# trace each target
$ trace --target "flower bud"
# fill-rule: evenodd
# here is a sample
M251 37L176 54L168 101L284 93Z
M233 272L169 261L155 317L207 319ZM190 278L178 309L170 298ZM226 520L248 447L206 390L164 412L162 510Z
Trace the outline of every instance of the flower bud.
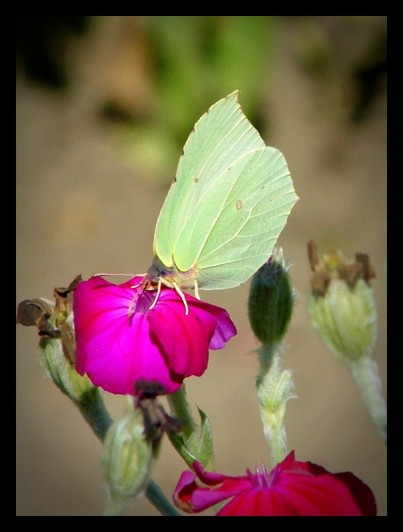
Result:
M329 350L338 358L345 361L354 361L364 357L372 356L377 335L377 316L375 296L368 280L374 276L367 255L357 254L354 261L345 259L340 253L328 255L320 259L318 255L316 246L312 241L309 245L309 254L312 268L314 272L312 280L312 293L309 299L308 308L312 324L318 331Z
M248 304L249 318L252 329L255 335L263 344L270 345L280 342L285 334L292 314L293 302L293 292L290 281L290 278L284 263L282 251L281 248L278 252L274 252L271 258L263 265L259 269L254 275L252 279Z
M144 424L141 410L137 408L124 417L113 422L108 431L105 438L102 459L104 474L108 484L110 498L106 513L115 515L123 513L127 506L131 502L145 490L150 479L156 448L144 433Z
M75 369L75 338L72 305L72 294L80 279L80 275L66 288L54 288L55 302L42 298L22 301L18 306L17 315L17 323L27 326L36 326L40 337L39 346L39 355L41 364L47 374L62 392L78 403L90 392L94 392L95 388L87 376L80 376Z
M65 356L64 344L60 338L41 338L39 345L39 356L41 364L47 374L64 394L77 403L81 402L86 395L96 389L87 376L80 376L76 370L73 362Z

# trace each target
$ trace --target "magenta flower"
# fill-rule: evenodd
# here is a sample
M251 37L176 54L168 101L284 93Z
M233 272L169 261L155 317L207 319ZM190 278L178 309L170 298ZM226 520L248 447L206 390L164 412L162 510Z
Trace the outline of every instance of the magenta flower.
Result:
M183 472L174 492L174 502L181 509L190 513L197 513L225 500L231 498L229 502L218 511L217 516L345 516L376 515L376 503L372 491L360 480L349 472L331 474L322 467L309 462L299 462L295 460L293 451L269 473L265 468L253 474L248 469L244 477L233 477L205 471L199 462L192 463L196 474L189 471Z
M136 277L120 285L113 284L100 277L94 277L80 283L74 293L74 319L77 344L76 357L76 369L82 375L86 373L94 385L114 394L136 394L135 383L139 381L158 383L166 393L173 393L179 388L185 378L192 375L201 376L207 368L209 349L220 349L236 333L236 329L228 314L224 309L201 301L188 294L184 294L190 311L186 316L183 302L174 289L162 287L157 304L150 310L156 294L155 290L145 290L141 285L143 277Z

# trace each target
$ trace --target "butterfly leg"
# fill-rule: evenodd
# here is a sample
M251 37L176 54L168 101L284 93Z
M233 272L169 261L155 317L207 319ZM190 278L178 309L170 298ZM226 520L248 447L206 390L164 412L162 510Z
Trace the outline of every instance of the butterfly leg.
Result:
M197 280L194 280L194 290L196 298L200 300L201 299L199 293L198 285Z
M159 298L159 296L161 292L161 287L162 283L160 278L158 281L157 289L157 293L155 297L153 302L149 308L149 310L152 310L156 305Z
M172 282L172 283L175 290L182 300L183 303L185 308L185 315L188 315L189 313L188 305L183 292L182 291L175 281Z
M177 293L181 299L184 305L185 310L185 314L188 315L189 313L188 305L186 300L184 294L176 282L172 281L170 284L170 288L174 287L173 288ZM151 310L156 306L159 296L161 292L162 280L163 279L159 278L157 288L157 293L155 297L153 302L149 308L149 310ZM168 283L167 286L169 286Z

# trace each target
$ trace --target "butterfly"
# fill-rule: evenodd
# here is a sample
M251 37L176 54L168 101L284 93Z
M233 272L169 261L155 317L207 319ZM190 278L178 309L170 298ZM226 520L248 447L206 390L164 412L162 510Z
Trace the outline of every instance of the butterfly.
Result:
M154 260L146 275L147 281L158 285L158 294L162 284L176 289L188 309L181 289L193 289L199 299L199 289L212 290L236 287L247 281L270 256L276 242L298 197L295 192L286 160L279 150L266 145L258 132L244 114L238 101L239 91L234 92L215 103L197 122L187 140L174 178L156 223L153 246Z

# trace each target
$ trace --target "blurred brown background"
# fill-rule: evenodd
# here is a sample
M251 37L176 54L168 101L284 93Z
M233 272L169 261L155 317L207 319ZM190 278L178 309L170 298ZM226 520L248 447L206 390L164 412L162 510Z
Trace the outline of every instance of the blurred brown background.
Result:
M287 339L286 365L293 371L298 399L289 402L286 419L289 450L295 449L297 459L314 461L333 472L352 471L372 488L378 501L379 515L386 515L386 448L361 403L347 369L330 355L309 322L306 308L311 278L305 246L310 239L316 240L322 252L341 249L351 257L356 251L368 253L377 276L373 283L378 302L379 334L375 355L386 395L386 17L17 17L17 302L29 297L51 297L54 286L66 286L79 272L86 278L99 271L143 273L151 263L154 225L184 143L196 119L214 102L236 89L241 89L240 104L267 141L285 154L300 198L279 241L290 264L297 300ZM101 445L70 402L45 376L36 357L37 336L34 328L17 327L17 515L101 515L106 494L100 466ZM239 331L223 351L211 352L209 368L203 377L187 379L188 399L208 413L214 430L217 470L238 476L262 461L268 463L268 450L263 436L254 384L258 364L253 351L257 346L247 322L248 283L238 289L202 293L204 299L228 309ZM166 439L153 478L170 495L185 465ZM127 515L159 515L144 497L130 508ZM115 417L124 413L125 399L107 395L106 401Z

